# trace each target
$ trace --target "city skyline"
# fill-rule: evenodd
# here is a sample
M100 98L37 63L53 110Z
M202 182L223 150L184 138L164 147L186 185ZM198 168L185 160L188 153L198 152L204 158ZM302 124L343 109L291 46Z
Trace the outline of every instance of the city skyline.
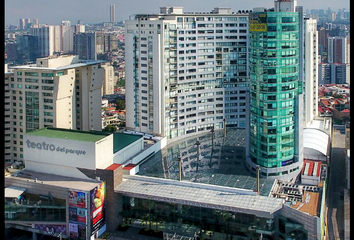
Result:
M14 1L5 0L5 25L18 25L21 18L38 19L40 24L46 24L59 25L62 20L68 20L74 25L78 20L82 20L84 24L93 23L110 22L110 4L116 4L116 22L128 20L131 15L142 13L158 13L158 8L165 6L181 6L187 11L191 12L196 11L210 11L217 7L231 7L232 11L245 10L251 10L255 7L274 7L273 1L263 2L252 0L238 4L238 3L230 0L226 0L221 3L215 4L215 2L210 0L206 1L197 0L193 1L182 0L177 3L172 0L155 0L147 2L139 0L127 1L120 2L104 0L99 2L92 0L87 0L71 1L65 0L58 2L53 2L41 0L37 0L34 2L30 2L22 0L12 0ZM298 5L304 7L304 9L322 9L326 10L329 8L336 12L340 9L344 8L349 12L349 0L345 0L331 1L327 0L323 1L310 1L298 0ZM82 6L86 7L82 11L78 11Z

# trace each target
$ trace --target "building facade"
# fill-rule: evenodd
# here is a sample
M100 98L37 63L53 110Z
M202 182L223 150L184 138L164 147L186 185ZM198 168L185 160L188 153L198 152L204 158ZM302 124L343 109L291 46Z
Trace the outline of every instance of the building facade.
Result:
M258 164L262 175L269 177L291 178L296 176L302 167L301 144L303 121L303 114L300 110L303 105L303 97L302 93L303 83L300 78L300 73L303 69L300 63L301 58L300 45L302 31L300 27L301 18L299 12L295 12L296 1L275 1L275 8L272 12L256 8L250 15L250 82L251 86L250 117L250 143L249 156L246 162L254 172Z
M79 60L77 56L63 56L55 58L38 58L36 64L29 65L17 66L12 68L13 72L5 72L5 163L23 159L23 135L27 132L48 126L70 129L89 130L101 130L101 90L104 79L104 71L101 67L102 61L91 61L87 62Z
M247 127L248 117L247 103L248 99L248 13L235 14L228 8L216 8L212 11L207 13L184 13L182 7L160 7L160 14L145 14L132 16L126 23L126 62L125 66L126 84L126 122L129 129L168 137L169 141L173 141L179 138L215 129L221 129L225 126L243 128Z

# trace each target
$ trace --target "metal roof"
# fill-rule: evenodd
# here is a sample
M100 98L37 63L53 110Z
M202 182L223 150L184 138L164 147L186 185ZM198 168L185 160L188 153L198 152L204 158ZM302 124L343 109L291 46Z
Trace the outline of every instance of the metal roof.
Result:
M303 131L303 144L304 148L308 148L316 150L326 156L328 156L329 152L329 139L330 141L329 135L322 131L317 129L309 128L305 128Z
M283 203L283 199L272 198L258 195L253 191L249 190L218 186L207 184L195 183L184 181L180 181L140 176L125 176L123 181L115 190L115 192L123 194L125 196L134 197L159 201L210 208L228 211L245 213L270 218L274 213L282 208Z
M20 195L27 189L18 187L10 186L5 188L5 198L16 198L20 196Z

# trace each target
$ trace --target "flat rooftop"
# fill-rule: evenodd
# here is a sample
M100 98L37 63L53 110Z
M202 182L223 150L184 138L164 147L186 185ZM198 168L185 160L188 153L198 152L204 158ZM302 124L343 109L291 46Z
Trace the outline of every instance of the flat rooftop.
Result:
M67 139L72 140L81 141L96 142L110 135L111 133L96 131L83 131L67 129L55 128L44 128L36 130L35 130L25 133L28 135L39 136L53 138Z
M179 181L139 176L125 176L123 182L114 191L130 197L136 197L174 203L219 209L236 212L240 212L250 214L256 214L257 216L270 217L273 213L282 208L283 199L271 198L257 195L252 191L226 187L215 186L208 184L204 184Z
M142 138L143 138L143 136L130 134L120 133L113 133L113 144L114 142L113 148L113 152L115 153L129 145L138 140Z
M253 190L257 190L257 180L256 175L248 170L245 161L246 150L245 145L246 139L246 130L242 129L227 129L226 137L224 137L224 130L215 130L213 138L211 132L206 133L177 141L168 145L149 159L139 165L139 171L138 175L178 180L179 176L178 157L182 157L182 180L185 181L201 183ZM268 196L275 180L260 177L260 195L264 196ZM196 143L198 139L200 143L199 148L199 158L198 160L197 147Z
M98 185L99 182L95 181L97 180L87 179L87 180L56 175L38 172L28 170L24 169L13 174L5 177L5 184L6 182L6 178L13 178L19 185L22 181L26 182L29 181L33 182L35 181L40 184L70 189L76 189L85 191L89 191Z
M291 205L291 207L300 211L303 212L307 213L312 216L319 216L319 209L318 209L320 201L320 193L318 192L313 192L305 191L303 197L303 201L301 202L297 202L293 205ZM309 197L308 196L309 199L307 203L306 202L306 198L307 194Z

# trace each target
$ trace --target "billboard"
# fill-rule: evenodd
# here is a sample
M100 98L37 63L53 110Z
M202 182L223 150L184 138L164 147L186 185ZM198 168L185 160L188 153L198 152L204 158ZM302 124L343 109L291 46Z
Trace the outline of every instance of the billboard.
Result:
M68 204L69 226L69 235L70 239L79 239L86 240L87 224L87 219L88 221L87 214L87 209L88 205L87 203L88 197L88 193L74 190L69 190L68 193Z
M265 13L258 13L260 14L253 13L255 14L250 14L249 19L249 31L252 32L266 32L267 30L267 14Z
M105 204L104 206L106 191L106 182L102 182L101 184L90 191L90 210L91 230L91 235L99 230L105 223Z
M69 220L70 222L74 222L86 224L87 216L87 210L82 208L70 207L69 208Z
M69 206L77 207L82 208L86 208L87 206L86 201L87 203L86 193L84 192L80 192L72 190L69 190L68 194Z

